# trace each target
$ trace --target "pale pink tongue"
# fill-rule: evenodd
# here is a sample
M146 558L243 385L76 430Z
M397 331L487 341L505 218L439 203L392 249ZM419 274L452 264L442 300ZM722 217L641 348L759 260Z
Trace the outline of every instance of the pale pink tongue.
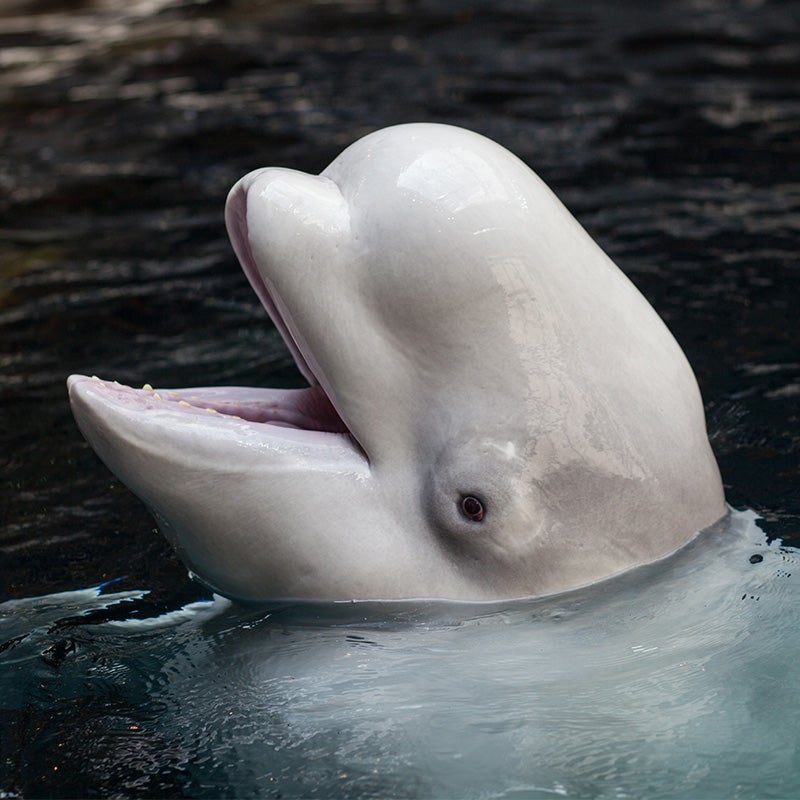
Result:
M265 423L301 429L337 433L347 433L348 429L335 410L321 386L314 386L306 389L257 389L246 387L207 387L183 390L160 391L160 396L165 400L186 404L198 409L212 409L218 413L257 423Z

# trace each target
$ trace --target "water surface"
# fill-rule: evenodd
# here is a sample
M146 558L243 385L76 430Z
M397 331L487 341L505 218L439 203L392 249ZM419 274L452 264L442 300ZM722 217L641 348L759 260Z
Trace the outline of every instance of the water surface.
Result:
M0 659L0 683L6 716L25 745L25 761L16 767L29 795L305 797L615 798L626 797L795 797L800 791L795 666L800 655L797 638L787 638L786 618L797 607L800 583L791 575L800 568L798 551L768 543L749 513L735 515L666 561L558 598L490 604L408 603L306 604L250 612L221 600L198 604L158 620L108 619L141 599L141 592L116 592L114 586L14 601L0 605L0 639L8 640Z

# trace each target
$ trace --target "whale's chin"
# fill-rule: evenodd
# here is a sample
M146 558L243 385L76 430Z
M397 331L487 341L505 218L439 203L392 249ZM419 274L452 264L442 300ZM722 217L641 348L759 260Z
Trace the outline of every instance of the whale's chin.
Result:
M248 227L248 192L260 175L268 170L256 170L243 178L233 187L227 199L225 212L226 224L233 249L249 282L286 344L300 373L305 377L311 386L315 386L326 383L311 353L301 331L298 331L296 322L275 290L268 276L258 265L252 251Z

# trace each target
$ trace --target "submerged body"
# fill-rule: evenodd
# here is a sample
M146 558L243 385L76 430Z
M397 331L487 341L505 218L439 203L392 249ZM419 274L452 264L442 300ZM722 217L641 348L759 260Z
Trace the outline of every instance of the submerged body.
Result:
M81 377L70 379L70 396L81 430L104 461L147 504L192 571L221 594L244 600L438 597L477 600L546 594L592 582L667 555L726 513L719 474L708 443L700 395L691 369L676 342L650 306L534 173L509 152L479 135L449 126L414 123L378 131L348 147L319 177L275 167L248 174L231 189L226 214L231 240L248 278L312 387L293 391L221 387L152 392Z

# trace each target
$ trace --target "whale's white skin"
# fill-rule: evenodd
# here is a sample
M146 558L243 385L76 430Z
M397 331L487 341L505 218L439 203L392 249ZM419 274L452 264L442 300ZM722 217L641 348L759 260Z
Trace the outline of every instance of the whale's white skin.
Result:
M719 473L707 439L701 399L691 367L658 315L536 175L506 149L475 133L444 125L408 124L377 131L349 146L319 177L277 167L257 170L242 178L230 192L225 213L230 237L245 272L312 387L303 391L216 387L153 392L75 375L69 381L72 406L82 432L109 468L145 502L190 569L219 593L241 600L433 597L478 600L547 594L589 583L666 556L726 513Z

